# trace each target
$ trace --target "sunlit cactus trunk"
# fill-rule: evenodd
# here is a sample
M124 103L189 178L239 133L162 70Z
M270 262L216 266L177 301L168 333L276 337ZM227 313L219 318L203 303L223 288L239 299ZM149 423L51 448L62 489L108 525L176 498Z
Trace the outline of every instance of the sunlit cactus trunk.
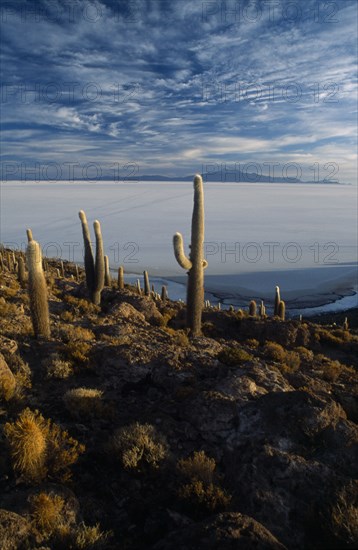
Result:
M46 338L50 338L50 325L47 288L46 281L42 266L42 258L40 244L32 239L28 244L26 251L26 258L29 275L28 276L28 289L30 301L30 307L32 323L36 338L42 337Z
M190 254L188 259L184 253L183 239L180 233L175 234L173 240L175 256L180 266L188 270L187 299L187 323L191 336L198 336L201 332L201 320L204 301L204 269L208 266L203 254L204 234L204 204L203 183L200 175L194 176L194 205L192 219Z

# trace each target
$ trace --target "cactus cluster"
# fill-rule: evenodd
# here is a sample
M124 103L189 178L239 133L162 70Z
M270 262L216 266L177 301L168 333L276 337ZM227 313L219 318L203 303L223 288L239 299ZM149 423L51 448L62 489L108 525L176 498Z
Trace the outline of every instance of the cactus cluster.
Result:
M100 223L96 220L93 225L95 234L96 246L96 258L94 259L87 220L85 213L82 209L79 214L81 222L84 242L84 256L87 287L90 293L92 302L96 305L100 305L101 299L101 293L103 289L105 281L105 266L103 240L102 237Z

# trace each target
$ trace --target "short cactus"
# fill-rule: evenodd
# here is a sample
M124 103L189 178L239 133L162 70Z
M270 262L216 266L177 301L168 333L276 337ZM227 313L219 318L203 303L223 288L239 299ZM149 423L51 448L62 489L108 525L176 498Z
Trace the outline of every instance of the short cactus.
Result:
M274 314L275 316L279 315L280 294L280 290L278 286L276 286L275 298L274 309Z
M24 260L22 256L20 256L18 260L18 265L17 270L18 274L18 278L21 288L25 288L26 286L26 277L25 264Z
M194 205L192 219L191 236L190 255L188 259L184 252L183 238L180 233L176 233L173 238L174 252L176 259L180 266L188 271L187 298L187 317L186 324L189 329L191 336L198 336L201 332L201 321L204 298L204 270L207 266L207 263L203 256L204 230L204 202L203 183L200 175L194 176Z
M118 270L118 289L120 290L124 289L124 269L121 265Z
M266 313L266 309L264 305L264 303L261 299L260 310L259 308L260 313L260 317L263 318L265 317Z
M162 300L164 304L168 298L167 287L163 285L161 291L161 300Z
M30 301L30 308L33 327L36 338L42 337L46 338L50 338L50 322L49 315L48 298L46 282L42 266L42 260L41 249L39 243L33 240L28 243L26 251L26 258L29 275L28 276L28 289Z
M144 271L143 275L144 277L144 292L146 296L150 296L151 291L150 289L149 276L147 271Z
M284 321L285 319L285 302L281 300L279 304L278 313L278 317L279 315L280 319Z
M348 331L349 330L349 326L348 319L346 316L343 324L343 329L344 331Z
M249 315L253 317L256 317L257 313L257 305L255 301L253 300L251 300L249 306Z

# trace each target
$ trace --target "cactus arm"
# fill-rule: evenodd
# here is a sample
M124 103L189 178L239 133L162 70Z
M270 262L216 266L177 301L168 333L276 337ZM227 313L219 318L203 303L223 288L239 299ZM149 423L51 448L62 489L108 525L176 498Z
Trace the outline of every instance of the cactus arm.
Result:
M207 260L204 259L203 262L203 269L206 269L208 266L208 264Z
M192 262L187 258L184 252L184 248L183 239L182 235L178 232L174 235L173 240L174 251L175 257L178 263L183 269L190 270L192 266Z

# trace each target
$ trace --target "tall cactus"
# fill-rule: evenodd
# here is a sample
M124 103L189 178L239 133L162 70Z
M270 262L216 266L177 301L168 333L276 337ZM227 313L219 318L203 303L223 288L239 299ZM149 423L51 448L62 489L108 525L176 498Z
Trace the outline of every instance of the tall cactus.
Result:
M28 276L28 287L30 302L30 308L33 327L36 338L42 337L46 338L50 338L50 325L48 299L46 281L42 266L42 258L40 244L32 239L28 244L26 251L26 258L29 275Z
M95 235L96 243L96 252L95 273L95 277L93 290L92 295L92 300L95 305L99 305L101 300L101 293L104 286L105 274L104 251L100 222L97 220L93 223Z
M192 219L190 254L188 259L184 252L183 238L180 233L176 233L173 238L174 253L177 261L182 268L188 270L187 299L187 317L186 324L190 331L191 336L198 336L201 332L201 321L204 298L204 270L207 266L207 263L203 256L204 230L204 202L203 183L200 175L195 175L194 180L194 205Z
M86 279L86 284L89 291L92 292L94 287L95 281L95 270L94 259L91 242L90 233L85 212L82 209L79 213L79 217L81 221L84 243L84 256Z
M28 242L30 242L34 239L33 238L32 230L28 228L26 231Z

